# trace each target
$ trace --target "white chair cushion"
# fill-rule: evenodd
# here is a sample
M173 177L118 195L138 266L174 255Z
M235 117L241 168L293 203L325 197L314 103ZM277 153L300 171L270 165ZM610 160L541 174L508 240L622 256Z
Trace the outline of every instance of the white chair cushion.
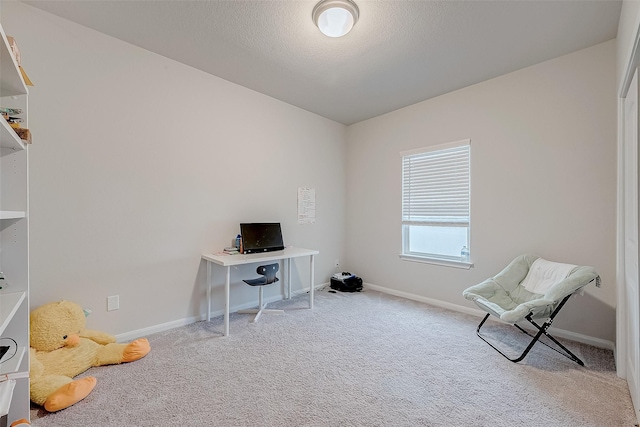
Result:
M522 286L530 292L536 294L545 294L548 289L561 282L577 267L576 265L566 264L548 261L539 257L532 264L525 278L519 285Z

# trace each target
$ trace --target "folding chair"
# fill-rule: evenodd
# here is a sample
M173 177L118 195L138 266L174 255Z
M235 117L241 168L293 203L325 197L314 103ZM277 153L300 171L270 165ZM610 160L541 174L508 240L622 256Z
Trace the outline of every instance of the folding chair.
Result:
M596 280L596 286L600 287L600 277L592 267L574 265L551 262L532 255L521 255L513 260L505 269L495 276L467 289L462 293L465 298L474 302L487 313L476 330L478 336L507 359L513 362L518 362L524 359L536 342L540 342L582 366L585 363L547 332L554 319L570 297L592 281ZM503 321L511 324L533 339L519 356L511 357L481 335L480 330L491 314ZM516 323L527 320L537 331L534 336ZM559 349L539 340L543 335L547 336ZM534 319L546 319L539 325Z

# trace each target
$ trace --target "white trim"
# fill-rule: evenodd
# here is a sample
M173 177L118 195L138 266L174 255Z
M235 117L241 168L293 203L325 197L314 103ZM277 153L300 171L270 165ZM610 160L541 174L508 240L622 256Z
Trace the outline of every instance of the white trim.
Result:
M629 88L633 79L633 76L637 67L640 66L640 26L636 30L635 39L624 76L621 82L621 85L619 89L619 98L626 98Z
M399 152L401 157L425 153L433 151L441 150L459 147L462 146L470 145L470 139L463 140L435 145L421 148L403 151Z
M480 317L484 316L486 312L477 309L446 302L401 291L399 291L368 283L364 283L365 290L369 289L415 301L421 302L440 307L453 311ZM206 319L206 313L200 316L190 317L160 324L116 335L117 342L127 342L156 333L167 331L179 327L185 326ZM613 350L615 355L615 346L613 342L573 332L555 328L548 329L557 337L564 338L601 348ZM251 302L238 306L233 307L231 311L236 313L237 310L255 306L255 303ZM211 313L211 317L215 317L224 315L222 309ZM277 296L269 299L268 302L283 300L282 296ZM330 284L328 283L324 283L315 285L315 289L320 289ZM293 295L306 293L307 289L302 289L293 292Z
M450 303L409 293L395 290L372 284L364 283L365 289L369 289L396 296L433 305L439 307L479 317L484 317L487 313L481 310L477 309ZM615 344L611 341L589 336L561 329L551 327L549 330L555 337L563 338L597 347L615 351ZM494 318L492 320L500 321Z
M145 328L135 330L116 335L117 342L129 342L142 337L184 326L200 321L206 320L206 313L201 314L203 315L180 319L173 321L150 326ZM236 312L243 309L252 308L257 306L257 300L236 306L230 308L230 312ZM266 299L265 297L265 302L269 303L282 300L284 299L283 295L277 295ZM216 311L211 311L211 318L224 315L224 308ZM308 288L292 291L292 296L308 293ZM314 285L314 289L319 289L330 284L328 283L323 283ZM221 336L223 331L221 327Z
M618 201L617 206L616 285L617 289L616 324L616 335L617 347L615 352L616 356L617 375L625 380L629 374L627 363L627 355L629 351L627 343L627 331L626 324L630 315L626 308L625 263L624 265L625 253L624 216L624 167L623 147L625 143L624 136L625 124L624 119L625 115L624 100L627 95L640 61L640 27L634 19L635 33L634 41L619 89L618 99L617 142L618 153L617 162L617 193ZM637 420L640 421L640 409L634 404L634 410ZM632 398L635 393L629 388Z
M457 268L465 269L469 269L475 265L470 262L466 262L454 260L449 260L438 258L423 256L412 255L404 254L399 254L400 259L407 261L423 263L443 266Z
M617 215L616 238L616 291L617 296L616 313L616 354L621 356L616 359L616 367L618 376L626 379L626 317L626 302L625 298L626 292L624 278L624 219L624 194L623 190L624 176L624 159L623 155L624 133L623 127L624 123L623 117L624 113L624 98L618 98L618 130L617 153Z
M199 317L193 317L181 319L152 326L116 335L117 342L127 342L156 333L165 331L179 327L185 326L204 319L204 315Z

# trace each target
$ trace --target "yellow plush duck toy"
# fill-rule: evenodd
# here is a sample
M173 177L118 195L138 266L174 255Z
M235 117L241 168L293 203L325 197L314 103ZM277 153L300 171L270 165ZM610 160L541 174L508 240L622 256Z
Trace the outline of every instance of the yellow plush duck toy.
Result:
M115 337L102 332L85 329L86 322L84 310L77 304L67 301L61 301L42 305L30 313L30 397L33 402L43 407L51 413L68 407L87 397L96 385L96 380L93 376L74 380L73 378L91 367L135 361L145 356L151 350L147 338L142 338L127 344L116 343Z

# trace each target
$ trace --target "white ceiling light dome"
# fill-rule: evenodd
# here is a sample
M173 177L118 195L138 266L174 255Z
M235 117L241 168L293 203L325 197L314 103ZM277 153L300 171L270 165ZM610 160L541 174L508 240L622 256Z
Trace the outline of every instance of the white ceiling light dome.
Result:
M313 21L322 33L330 37L341 37L348 33L353 27L357 21L359 16L359 10L356 4L350 0L321 0L314 8L312 14Z

